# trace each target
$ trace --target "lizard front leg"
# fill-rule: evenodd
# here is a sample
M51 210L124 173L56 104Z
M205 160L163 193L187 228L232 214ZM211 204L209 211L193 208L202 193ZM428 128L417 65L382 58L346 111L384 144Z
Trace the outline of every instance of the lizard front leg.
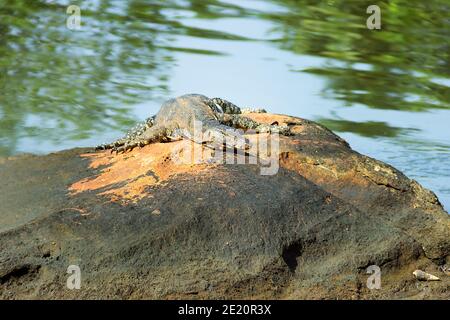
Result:
M254 130L258 133L278 133L284 135L293 135L288 126L272 125L268 124L260 123L249 118L238 115L228 115L223 118L222 123L228 126L240 129L249 130Z
M218 98L211 98L207 103L209 106L215 113L220 114L239 114L241 113L241 109L239 107L232 103L224 99Z
M234 104L224 99L218 98L212 98L207 102L210 107L213 111L217 113L232 114L256 113L267 113L266 109L260 108L240 108Z

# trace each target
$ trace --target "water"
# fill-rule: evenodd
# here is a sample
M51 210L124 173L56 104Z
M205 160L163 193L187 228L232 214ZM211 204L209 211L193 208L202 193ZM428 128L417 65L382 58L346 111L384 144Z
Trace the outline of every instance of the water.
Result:
M264 107L271 112L295 115L323 123L347 140L355 150L391 164L437 193L446 208L450 208L450 18L450 3L446 0L413 1L399 0L381 4L382 31L368 30L366 24L368 4L358 0L320 2L303 0L243 1L239 0L132 1L50 1L0 0L0 155L10 155L24 152L43 153L79 146L91 146L114 139L135 122L157 112L161 103L171 97L192 92L222 97L242 106ZM66 8L70 3L81 6L81 30L69 30L66 26Z

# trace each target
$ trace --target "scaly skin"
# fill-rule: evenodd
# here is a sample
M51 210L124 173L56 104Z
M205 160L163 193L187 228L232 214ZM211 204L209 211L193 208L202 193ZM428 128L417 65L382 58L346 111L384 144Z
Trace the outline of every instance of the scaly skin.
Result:
M233 137L234 144L226 147L233 147L239 149L249 149L248 142L234 129L252 129L258 133L269 132L276 132L285 135L291 135L289 127L283 126L262 124L240 115L244 112L266 112L262 109L252 110L242 110L231 102L218 98L211 99L205 96L197 94L188 94L169 100L162 105L157 115L149 118L144 122L137 125L133 128L122 138L114 142L97 146L96 150L110 149L117 153L131 150L136 147L142 147L150 143L174 141L183 138L187 138L199 143L209 145L222 144L231 140L225 137ZM194 127L194 122L200 122L204 134L200 138L196 138Z

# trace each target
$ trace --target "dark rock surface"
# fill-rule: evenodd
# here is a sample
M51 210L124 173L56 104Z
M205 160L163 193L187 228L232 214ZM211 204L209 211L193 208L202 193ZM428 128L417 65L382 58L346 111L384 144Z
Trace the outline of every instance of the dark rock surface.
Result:
M297 122L294 137L281 137L280 169L276 175L262 176L258 165L176 164L171 158L172 150L179 142L150 145L123 155L113 156L108 153L94 153L86 149L75 149L43 156L24 155L0 160L0 299L37 298L41 299L72 298L174 299L179 298L313 298L364 299L381 298L450 299L449 278L438 267L450 264L450 219L434 194L392 167L351 150L347 143L326 129L310 121L278 115L252 114L255 120L280 123ZM78 265L81 270L81 290L69 290L66 286L68 265ZM381 289L368 290L366 268L377 264L381 269ZM440 277L442 281L418 282L411 273L418 268Z

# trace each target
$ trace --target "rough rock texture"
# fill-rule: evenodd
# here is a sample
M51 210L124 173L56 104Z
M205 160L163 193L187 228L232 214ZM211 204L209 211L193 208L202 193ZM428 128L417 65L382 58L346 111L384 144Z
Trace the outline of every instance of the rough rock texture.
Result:
M392 167L351 150L347 143L320 125L306 120L279 115L251 114L252 118L260 122L299 123L293 129L296 136L280 138L280 169L276 175L260 175L259 165L241 164L180 164L173 160L173 152L182 142L150 145L116 157L106 152L94 153L86 149L76 149L43 156L24 155L0 160L0 299L31 298L49 299L58 298L161 298L165 299L188 298L314 298L362 299L385 298L450 298L449 276L440 271L439 266L450 265L450 219L434 194ZM68 265L79 265L82 275L81 290L69 290L66 286ZM376 264L381 268L381 288L371 290L366 287L366 267ZM440 277L442 281L418 282L411 272L420 269Z

